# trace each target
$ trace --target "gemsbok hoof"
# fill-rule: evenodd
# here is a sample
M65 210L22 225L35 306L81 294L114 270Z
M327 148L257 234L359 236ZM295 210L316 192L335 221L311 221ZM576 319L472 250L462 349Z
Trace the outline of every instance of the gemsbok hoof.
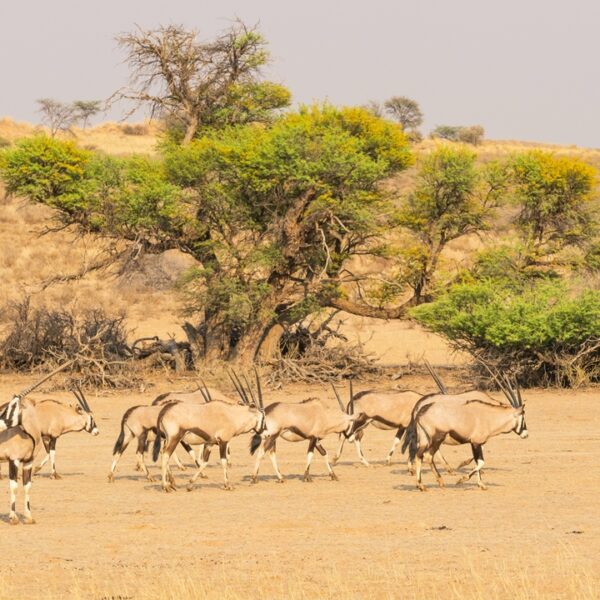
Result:
M9 521L11 525L17 525L21 523L16 515L12 515L9 517Z
M487 491L488 488L487 487L485 484L481 483L482 484L478 484L479 489L483 491Z
M189 492L193 491L194 487L194 484L192 483L188 483L186 487L186 490Z
M417 484L417 489L418 489L423 492L424 492L428 491L428 489L425 485L421 484Z
M58 473L54 472L55 473L51 473L50 478L50 479L57 480L62 480L62 475L61 477Z
M334 473L330 473L330 477L332 481L339 481L339 480L338 476Z
M28 517L30 518L27 518L22 522L26 525L32 525L37 523L33 517Z
M312 477L309 475L304 475L303 480L305 482L312 483L313 481Z
M114 474L110 473L107 477L108 484L109 483L114 483Z
M257 484L258 482L258 478L253 476L254 477L251 477L250 483L253 484Z
M285 478L278 478L276 481L276 483L282 484L286 482Z
M155 482L156 480L153 476L149 475L146 475L146 480L150 482Z
M460 485L461 485L467 481L468 481L468 477L464 476L466 477L462 477L457 480L455 485L459 486Z

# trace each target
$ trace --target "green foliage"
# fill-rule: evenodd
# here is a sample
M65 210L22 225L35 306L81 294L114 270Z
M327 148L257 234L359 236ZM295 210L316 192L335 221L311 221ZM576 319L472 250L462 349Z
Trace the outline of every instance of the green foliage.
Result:
M0 156L0 176L5 185L7 192L29 198L30 200L56 206L70 213L75 211L85 203L82 193L82 187L85 177L86 169L91 157L90 153L77 148L73 143L61 141L43 135L18 141L14 147L4 150Z
M403 282L413 288L417 301L428 294L443 249L449 242L462 236L489 228L489 219L500 202L506 187L506 175L504 167L497 163L490 163L483 167L476 167L476 154L463 147L455 147L447 145L437 149L422 160L418 174L415 188L399 211L397 217L398 223L409 231L413 239L412 243L407 243L402 251L397 283Z
M378 186L381 180L411 163L411 158L406 140L399 127L375 117L363 109L310 106L285 116L268 128L254 126L234 127L204 137L186 146L171 146L166 149L166 171L171 182L193 191L197 199L198 224L208 234L198 248L202 252L210 251L219 266L216 274L212 269L196 271L188 283L206 292L202 297L202 305L226 315L229 324L237 314L236 328L243 327L269 313L271 319L277 310L265 300L290 284L290 277L313 282L315 289L307 295L307 289L290 286L289 303L284 303L286 319L295 320L314 304L314 296L325 288L318 278L337 276L345 259L359 250L369 251L368 240L389 221L390 208Z
M565 283L556 281L521 282L506 279L502 280L487 280L456 285L432 303L419 306L411 310L411 315L427 328L446 337L452 345L481 357L503 369L520 370L528 383L548 383L576 385L586 374L593 378L600 376L600 353L597 342L600 329L600 292L589 290L579 293L570 292Z
M576 158L570 157L558 157L551 153L536 150L515 156L511 163L511 173L515 188L515 196L520 209L516 222L530 257L530 262L534 263L549 255L554 254L569 245L581 245L592 240L596 230L591 204L597 179L597 172L592 166Z

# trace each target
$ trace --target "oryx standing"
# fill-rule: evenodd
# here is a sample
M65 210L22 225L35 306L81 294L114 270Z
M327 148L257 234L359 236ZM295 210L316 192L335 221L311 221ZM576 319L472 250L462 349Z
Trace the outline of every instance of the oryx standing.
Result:
M47 454L39 466L33 472L38 473L49 460L51 465L50 479L61 479L56 470L56 447L57 439L63 435L72 432L84 431L94 436L100 434L90 407L81 389L77 386L72 391L78 403L75 407L64 405L57 401L49 399L36 402L35 407L42 440Z
M53 371L34 384L14 396L0 415L0 461L7 461L9 466L10 511L9 520L11 524L18 524L19 520L16 513L16 492L18 485L18 470L21 465L23 469L23 485L25 493L24 522L31 525L35 522L32 516L30 500L30 490L32 483L32 470L35 453L41 442L41 434L34 403L26 398L28 394L51 377L71 365L75 361L69 361Z

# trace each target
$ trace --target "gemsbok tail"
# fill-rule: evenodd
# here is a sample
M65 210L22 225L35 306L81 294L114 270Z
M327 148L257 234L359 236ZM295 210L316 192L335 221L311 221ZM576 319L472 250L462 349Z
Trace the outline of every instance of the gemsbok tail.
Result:
M262 438L260 434L256 433L251 437L249 449L251 456L252 454L253 456L260 446L262 442Z
M113 450L113 455L120 454L123 450L123 446L125 435L125 427L128 419L131 414L135 409L139 408L139 406L135 406L128 409L123 415L121 422L121 428L120 433L115 443Z
M157 428L156 437L153 444L153 451L152 458L155 463L157 461L160 454L162 440L165 435L162 430L162 425L164 414L174 405L168 404L160 411L157 421Z

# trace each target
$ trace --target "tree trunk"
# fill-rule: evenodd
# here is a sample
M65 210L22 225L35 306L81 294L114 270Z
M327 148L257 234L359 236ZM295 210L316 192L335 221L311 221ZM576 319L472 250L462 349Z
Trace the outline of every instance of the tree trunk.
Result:
M190 143L193 139L198 129L199 123L198 118L193 114L189 119L187 125L185 135L182 142L182 145L186 145Z

